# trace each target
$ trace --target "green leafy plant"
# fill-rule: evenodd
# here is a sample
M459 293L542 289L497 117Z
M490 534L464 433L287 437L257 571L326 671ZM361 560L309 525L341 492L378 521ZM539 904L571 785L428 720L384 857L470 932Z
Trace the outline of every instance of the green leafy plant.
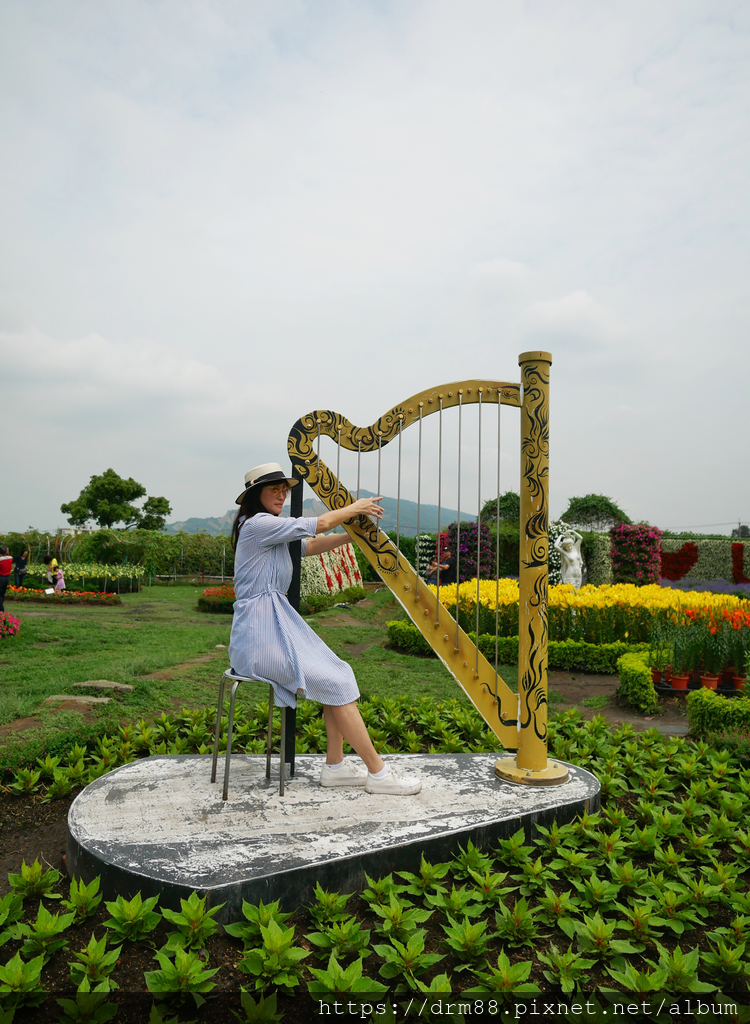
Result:
M698 976L699 951L697 947L688 953L683 953L679 944L671 953L657 942L657 948L659 952L659 960L658 965L647 959L646 963L656 970L661 969L664 973L664 989L672 993L705 992L715 991L716 986L708 983L701 982Z
M450 864L451 873L458 879L469 878L472 871L483 873L492 869L495 861L491 856L484 854L476 848L469 838L465 851L459 844L459 852Z
M262 900L256 906L243 900L242 910L245 921L224 925L224 931L231 936L242 940L246 949L262 941L262 927L267 927L273 919L280 926L291 917L292 913L283 913L280 909L280 904L278 900L265 905Z
M605 922L598 911L590 916L584 915L582 922L576 922L576 928L579 948L582 953L586 953L599 958L606 958L614 954L634 953L638 951L629 941L613 939L613 934L617 925L616 920Z
M492 873L488 869L483 875L471 870L470 875L475 884L471 891L478 903L492 907L497 907L502 903L505 896L516 890L516 886L504 886L503 884L507 877L507 872Z
M167 935L166 950L172 951L179 947L190 950L198 950L204 947L206 940L217 931L219 925L212 919L225 904L219 904L207 910L205 909L206 897L199 898L194 891L187 899L180 899L181 912L176 912L166 908L162 908L162 916L177 927L177 932L171 932Z
M232 1010L233 1015L244 1024L279 1024L283 1017L283 1013L277 1013L277 996L275 992L267 996L259 995L257 1002L246 989L241 988L240 999L243 1013Z
M106 1002L110 989L108 982L103 982L92 991L88 979L84 977L78 988L75 999L62 998L56 1000L64 1012L58 1024L104 1024L115 1017L118 1011L118 1004Z
M316 883L315 894L317 902L313 903L308 909L311 917L321 925L327 924L333 921L340 920L346 916L346 905L352 894L341 894L337 892L330 892L323 890L319 883Z
M109 902L105 904L112 917L104 922L104 926L112 930L119 940L123 941L136 942L142 940L154 930L161 920L161 915L153 909L158 901L158 896L151 897L143 901L139 892L129 901L125 900L120 894L114 902Z
M422 929L417 929L409 937L407 943L402 943L393 937L390 944L380 944L373 947L375 952L386 961L380 968L380 975L388 980L402 974L414 989L414 979L424 973L437 963L444 959L444 955L439 954L425 953L425 938L426 932Z
M61 799L69 795L73 788L73 783L67 770L54 769L53 781L48 786L43 798L43 802L49 802L57 799Z
M504 864L522 866L527 860L529 856L533 851L533 846L524 845L525 837L524 830L521 828L508 839L503 839L499 841L497 851L497 857Z
M449 862L442 863L434 865L428 862L422 853L419 874L403 871L396 873L408 883L402 890L413 896L421 896L434 891L440 891L444 888L440 883L452 866Z
M390 902L391 894L397 894L406 890L407 886L400 886L394 882L392 874L376 879L372 879L369 875L365 874L365 878L369 887L364 890L361 895L364 900L369 903L373 910L375 905L380 906L386 905Z
M521 872L511 875L513 880L519 882L519 890L524 896L533 895L543 886L555 878L555 872L549 867L544 865L541 857L537 857L535 861L530 858L521 865Z
M487 970L475 970L475 975L479 982L477 986L465 990L464 995L470 997L491 994L496 997L502 995L512 998L516 995L534 995L539 994L540 990L538 986L527 981L533 966L533 961L520 961L512 965L505 951L501 951L498 956L496 967L491 967Z
M660 991L664 989L667 976L666 968L658 968L652 972L639 970L628 962L624 962L623 966L618 969L608 967L606 968L611 977L620 984L625 991L641 994ZM619 995L619 992L613 992L612 995ZM605 990L606 994L610 994L608 990Z
M71 980L78 986L85 980L91 985L97 986L106 981L111 989L118 987L109 977L116 964L123 946L107 951L107 935L98 940L93 932L89 943L78 952L74 954L77 962L69 962Z
M710 951L701 953L701 959L710 971L712 976L718 975L732 984L746 978L750 978L750 966L745 957L745 941L730 946L720 939Z
M101 902L102 898L99 894L100 880L98 875L87 885L81 880L71 879L70 888L70 900L64 900L62 905L68 910L74 913L76 923L80 923L84 919L93 915Z
M299 984L302 968L300 961L310 955L308 951L294 945L295 933L294 926L284 930L273 918L267 926L261 926L262 946L257 948L248 950L239 965L241 970L255 977L255 989L264 989L269 983L279 987L294 988Z
M408 941L409 934L415 930L419 924L425 923L432 915L432 910L422 910L414 907L407 901L401 900L392 891L389 904L380 906L376 905L371 906L372 911L382 919L380 930L387 936L397 938L403 942Z
M11 892L0 899L0 946L4 945L12 936L14 929L6 927L12 925L20 919L23 913L23 900L21 896L15 892Z
M160 965L160 970L145 972L144 978L149 992L161 999L175 999L181 1002L188 996L192 996L198 1008L205 1003L205 994L210 992L216 987L212 979L219 969L206 969L203 961L198 953L177 947L172 961L163 951L157 952L156 957Z
M371 930L363 930L355 917L351 916L334 922L324 927L322 931L312 933L305 935L305 939L318 948L316 955L320 957L329 957L331 953L336 956L337 960L341 960L351 955L366 956L371 951L367 948L370 938Z
M479 897L476 890L462 886L458 888L454 885L450 892L440 891L426 897L426 904L446 914L455 916L462 915L469 917L475 917L481 915L485 909L485 905L478 901Z
M16 952L13 958L0 968L0 997L6 1005L12 1009L22 1006L38 1006L45 1000L46 993L41 984L40 979L41 972L44 965L44 956L40 955L27 962L21 960L20 952Z
M41 771L37 770L21 768L15 773L13 781L9 784L8 789L11 794L17 796L23 796L38 791L39 787L39 781L41 777Z
M617 921L617 928L629 932L634 945L642 952L646 947L646 942L662 937L663 933L660 929L668 925L667 919L658 916L658 904L649 899L626 906L618 902L616 906L623 915L624 921Z
M59 871L50 867L46 872L38 858L30 867L23 860L20 874L9 873L8 880L13 890L25 900L35 898L62 899L61 895L52 891L59 881L61 876Z
M40 901L36 920L32 924L20 923L16 925L16 932L19 938L25 938L22 948L24 956L31 957L42 954L46 962L56 951L67 948L68 943L66 939L62 937L64 932L74 923L75 913L64 914L60 913L51 914Z
M538 954L540 961L548 966L549 970L543 970L544 977L552 984L561 988L564 993L572 993L576 987L586 983L588 979L586 972L596 965L596 960L583 958L580 954L572 952L572 947L568 946L567 951L562 952L554 943L550 945L548 956L541 952Z
M448 914L448 924L442 926L446 936L445 942L464 963L457 966L458 971L465 970L472 964L486 956L489 943L497 933L487 932L487 921L470 921L466 916L460 923Z
M536 919L540 912L540 907L530 908L524 897L515 902L512 910L502 904L495 913L498 936L511 945L524 945L533 946L540 934Z
M387 993L388 987L373 979L362 976L363 961L361 958L354 961L345 969L340 966L332 953L326 970L310 968L310 972L315 979L307 983L308 992L317 999L328 1001L343 994L358 993L365 993L369 995L378 995Z

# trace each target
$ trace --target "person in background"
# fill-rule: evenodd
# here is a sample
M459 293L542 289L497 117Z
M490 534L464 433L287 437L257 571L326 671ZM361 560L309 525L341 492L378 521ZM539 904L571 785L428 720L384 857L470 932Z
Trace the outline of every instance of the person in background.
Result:
M50 555L45 555L42 560L47 566L47 571L46 576L49 583L52 587L56 586L59 565L55 557Z
M0 612L4 611L4 600L10 577L13 561L12 557L9 553L8 547L0 544Z
M14 575L16 587L22 587L27 573L28 560L29 550L25 548L22 552L15 557L14 562Z
M448 585L456 582L456 558L449 550L445 550L442 557L444 561L440 567L440 581L441 585Z
M56 576L54 587L56 593L62 593L65 589L65 582L62 568L58 566Z

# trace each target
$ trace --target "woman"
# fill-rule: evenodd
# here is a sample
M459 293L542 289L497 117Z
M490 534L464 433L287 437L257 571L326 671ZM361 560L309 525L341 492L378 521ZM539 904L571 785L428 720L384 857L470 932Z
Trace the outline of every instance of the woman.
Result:
M24 585L24 581L27 574L28 558L29 552L25 547L22 552L14 558L14 565L15 587L21 587Z
M319 778L322 786L363 786L369 793L405 795L419 793L422 783L416 776L402 777L378 756L356 705L359 692L351 666L339 659L289 605L286 595L293 574L288 542L301 540L303 556L317 555L348 543L348 534L321 536L357 515L383 516L377 499L363 498L341 509L329 511L318 517L288 518L279 517L289 489L300 481L287 478L278 463L260 465L245 475L245 488L235 501L240 507L231 531L235 554L234 582L236 598L229 651L230 663L235 672L273 684L276 706L295 707L298 694L324 704L324 719L327 735L327 757ZM343 758L343 744L345 739L365 763L367 773Z

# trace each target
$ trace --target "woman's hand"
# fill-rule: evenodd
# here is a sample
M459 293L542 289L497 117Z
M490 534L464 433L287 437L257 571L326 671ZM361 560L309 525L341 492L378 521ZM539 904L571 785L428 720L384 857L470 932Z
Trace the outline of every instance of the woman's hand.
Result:
M376 498L363 498L356 501L349 506L349 510L352 516L362 514L375 517L379 519L383 517L383 508L377 503L383 498L379 496Z
M383 508L377 503L383 499L379 498L362 498L342 508L328 511L318 516L316 534L324 533L344 523L357 515L363 515L372 516L378 519L382 518Z

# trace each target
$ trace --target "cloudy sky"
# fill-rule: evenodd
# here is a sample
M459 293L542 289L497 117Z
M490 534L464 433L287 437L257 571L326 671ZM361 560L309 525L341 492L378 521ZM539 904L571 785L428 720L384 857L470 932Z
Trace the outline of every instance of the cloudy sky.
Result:
M65 525L59 507L108 466L172 501L173 519L221 515L231 506L247 468L285 457L288 428L305 411L331 407L363 425L420 389L467 377L519 380L518 353L535 347L551 351L551 512L559 515L570 496L599 491L613 497L634 518L673 528L750 522L750 482L746 456L750 307L748 226L750 6L732 0L506 1L382 0L129 0L127 5L81 0L11 0L0 7L0 190L0 356L4 433L0 531ZM518 485L517 416L509 409L503 419L502 489ZM476 433L467 414L464 493L476 504ZM401 493L415 499L414 447L405 435ZM483 497L492 496L495 455L486 440ZM395 495L395 462L386 454L382 490ZM362 485L374 489L374 468Z

